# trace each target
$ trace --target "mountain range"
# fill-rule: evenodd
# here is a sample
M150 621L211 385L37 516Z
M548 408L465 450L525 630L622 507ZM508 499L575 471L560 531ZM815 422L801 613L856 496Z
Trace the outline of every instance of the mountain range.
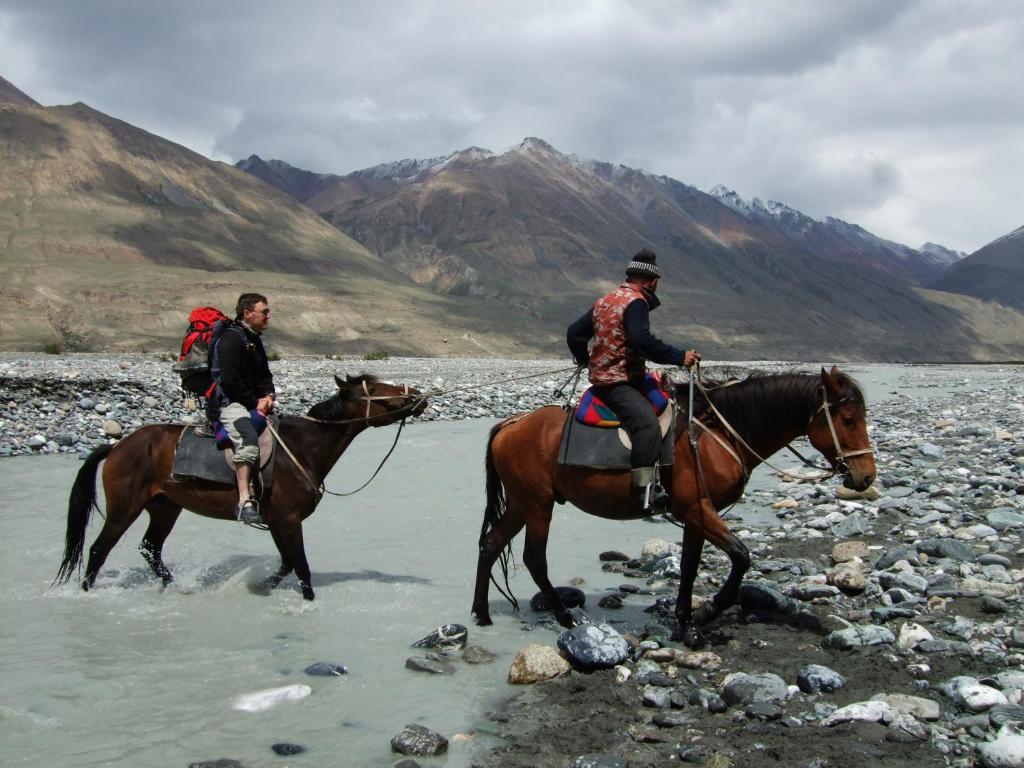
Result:
M660 288L670 309L653 322L668 335L722 357L803 357L823 354L874 359L926 359L936 354L935 339L943 339L943 348L973 350L970 354L1019 356L1013 337L974 318L989 316L966 296L938 295L924 287L963 255L930 243L918 250L880 238L860 227L831 217L821 222L779 203L746 200L721 186L708 194L670 177L564 154L538 138L530 138L499 154L475 146L443 157L386 163L342 176L309 172L252 155L237 166L286 191L424 287L443 295L478 296L557 325L570 321L621 274L625 258L643 246L656 250L664 276ZM1010 312L1010 324L1018 328L1021 318Z
M215 304L227 310L244 289L270 294L274 315L270 344L295 351L429 355L565 355L564 328L620 279L628 257L644 246L658 251L665 307L651 318L659 335L721 359L768 358L839 360L1024 359L1024 314L980 299L923 287L943 262L957 257L938 248L906 249L836 219L819 222L774 204L750 202L724 190L712 195L665 176L561 153L535 137L499 154L475 146L443 157L398 161L343 175L315 173L253 156L232 168L82 104L45 108L5 80L0 80L0 129L5 151L0 181L0 349L174 349L193 305ZM985 267L1019 263L1012 254Z

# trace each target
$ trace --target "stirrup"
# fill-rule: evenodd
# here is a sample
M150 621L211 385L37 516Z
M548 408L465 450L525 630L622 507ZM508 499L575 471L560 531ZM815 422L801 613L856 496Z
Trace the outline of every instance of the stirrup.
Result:
M252 497L239 505L236 509L236 518L238 522L251 525L256 524L263 524L264 521L259 511L259 504Z
M650 510L650 514L657 514L669 511L671 499L670 496L660 484L654 483L646 487L644 492L645 504L645 511Z

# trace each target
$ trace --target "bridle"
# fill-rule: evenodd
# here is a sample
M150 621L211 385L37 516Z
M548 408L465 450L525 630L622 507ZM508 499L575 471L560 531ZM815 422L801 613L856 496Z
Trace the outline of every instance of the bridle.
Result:
M835 458L830 460L834 474L848 474L850 470L849 463L845 460L850 457L864 455L873 455L873 450L870 446L863 448L844 451L839 442L832 413L832 406L839 406L852 399L854 395L847 395L831 403L828 399L826 387L822 384L822 403L810 418L807 427L808 435L811 426L819 413L826 412L826 420L836 453Z
M366 380L362 380L363 395L345 398L349 400L366 402L366 411L364 416L348 419L323 419L306 415L301 418L324 424L345 424L360 423L395 415L400 414L404 411L411 413L422 403L426 401L431 393L421 393L417 396L409 394L409 384L402 385L402 395L370 395ZM388 410L381 414L371 415L370 411L372 402L391 400L399 397L405 398L406 402L396 408ZM403 424L408 414L402 417Z

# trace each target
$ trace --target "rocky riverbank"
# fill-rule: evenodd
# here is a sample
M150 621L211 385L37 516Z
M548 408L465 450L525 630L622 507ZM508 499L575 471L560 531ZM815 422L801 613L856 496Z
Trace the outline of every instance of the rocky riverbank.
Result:
M622 582L583 610L603 623L604 639L588 651L564 633L557 644L573 670L527 689L492 719L504 746L480 757L477 766L607 768L691 764L715 767L761 765L800 766L1024 766L1024 456L1022 388L1012 369L974 382L966 393L949 370L930 369L910 385L926 394L890 397L869 413L880 481L862 495L835 486L783 483L756 496L780 518L779 528L757 529L736 525L754 557L737 606L708 627L708 645L697 653L669 641L680 556L677 544L654 538L638 553L595 553L595 567L619 576ZM709 597L724 580L729 564L718 552L706 549L697 589ZM616 607L645 611L642 619L615 620ZM533 680L558 674L548 662ZM626 644L611 642L620 633Z
M116 356L85 354L63 356L2 354L0 358L0 457L30 453L87 452L102 442L114 440L144 424L188 421L196 416L190 412L166 356L130 354ZM571 374L571 364L568 360L432 359L405 358L385 360L340 359L308 356L272 362L278 394L278 412L299 415L335 392L334 375L369 373L423 390L457 390L432 398L420 420L452 420L503 416L555 402L554 392ZM491 382L523 377L531 378L490 386Z

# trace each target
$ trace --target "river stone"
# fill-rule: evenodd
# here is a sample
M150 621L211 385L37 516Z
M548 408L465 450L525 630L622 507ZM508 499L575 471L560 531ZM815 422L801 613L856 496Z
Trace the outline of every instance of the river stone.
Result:
M931 458L940 458L943 456L943 452L941 448L933 443L925 441L918 445L918 450L925 456Z
M997 705L991 708L987 713L992 725L996 727L1000 727L1007 724L1013 724L1019 726L1024 725L1024 706L1010 704L1008 705Z
M994 688L981 684L977 679L967 676L957 676L948 680L940 686L940 691L952 700L961 711L983 712L996 705L1005 705L1009 703L1003 693Z
M499 658L495 653L482 647L473 645L466 647L462 655L462 660L469 664L474 665L489 663Z
M625 660L629 655L629 646L625 638L609 625L605 623L582 625L566 630L560 635L557 642L558 646L567 656L574 666L586 671L611 668Z
M621 595L617 594L610 594L602 596L598 602L598 606L605 609L616 610L623 608L623 599Z
M612 550L614 551L606 551L599 554L599 560L603 562L625 562L631 559L629 556L621 552Z
M938 702L926 698L902 694L882 694L873 695L872 700L882 701L890 705L903 714L912 716L919 719L935 721L939 719L941 711Z
M857 562L849 561L840 564L828 572L827 577L829 583L846 593L853 595L863 593L867 586L867 580Z
M585 594L582 590L575 587L567 586L560 586L555 588L556 593L566 608L582 607L585 603ZM550 604L547 597L541 592L537 592L532 598L530 603L531 609L537 612L541 612L550 610Z
M915 649L918 653L942 655L973 656L973 650L970 645L964 642L942 638L922 641L918 644Z
M671 707L671 691L666 688L652 685L649 685L644 688L642 700L644 706L662 709L666 709Z
M426 657L411 657L406 660L405 667L410 670L426 672L439 675L449 675L454 674L456 670L451 664L436 656L436 654L432 654Z
M798 610L798 605L795 600L784 596L780 591L769 585L758 582L742 582L740 592L740 604L743 611L747 612L766 611L788 615Z
M893 721L899 717L899 712L891 705L882 701L873 700L853 703L840 708L832 714L820 721L819 726L830 727L842 723L854 721L867 722L879 722L888 723Z
M727 675L723 681L722 690L722 696L729 705L745 705L757 702L776 702L785 701L789 695L788 686L782 678L772 673L750 674L740 672Z
M219 759L196 762L189 764L189 768L245 768L244 764L234 759L228 758L219 758Z
M561 676L569 672L571 668L570 664L553 647L537 644L530 644L520 649L513 661L508 674L508 682L514 684L529 684Z
M445 753L448 748L448 739L441 735L417 724L407 724L402 731L391 740L392 750L406 755L431 756Z
M123 434L123 429L120 423L114 420L104 420L101 425L101 428L104 434L109 437L120 438Z
M952 539L925 539L916 544L917 550L926 554L930 557L946 558L964 562L971 562L975 559L976 555L972 546L966 542Z
M652 723L657 726L663 728L670 728L685 725L690 725L697 722L695 715L678 710L670 710L668 711L660 711L654 714L652 718Z
M306 751L306 748L300 745L286 742L279 742L272 745L271 748L274 753L281 756L288 756L300 754Z
M47 441L46 437L40 434L35 434L26 441L27 446L32 449L39 449L46 445Z
M669 555L681 555L681 547L677 545L659 538L654 538L647 541L643 546L641 554L641 560L647 561L660 559Z
M870 532L871 524L859 512L855 512L831 527L832 534L839 539Z
M983 765L987 768L1021 768L1024 764L1024 736L1014 730L1012 726L1003 726L994 740L990 742L979 744L978 751Z
M910 622L906 622L900 629L897 641L897 647L902 650L912 650L919 644L927 640L934 640L933 635L924 627L916 623Z
M440 626L428 635L412 644L412 647L425 648L455 649L465 647L468 637L468 629L463 625L455 623L448 623Z
M874 645L894 643L896 638L888 628L872 625L857 625L846 629L835 631L826 636L822 642L822 647L840 650L848 650L854 648Z
M722 660L720 656L710 651L688 651L680 653L676 653L675 660L676 665L682 667L690 669L699 669L711 671L717 670L722 665Z
M1020 587L1015 584L1008 584L996 582L974 577L967 577L962 580L960 584L961 592L985 594L1000 598L1005 598L1015 596L1020 593Z
M627 764L624 758L611 754L585 754L578 757L571 763L570 768L626 768Z
M1024 527L1024 513L1008 508L999 508L989 512L986 516L986 522L990 526L998 531L1003 531L1009 528L1015 528Z
M915 547L907 546L900 546L888 550L879 558L874 567L878 570L885 570L901 560L917 561L917 551Z
M865 542L858 540L852 540L850 541L842 542L835 545L832 551L831 557L834 563L843 563L858 558L866 561L870 554L870 550Z
M831 692L843 687L847 681L842 675L823 665L811 664L803 667L798 671L797 684L801 691L808 693Z
M306 667L304 671L307 675L314 676L339 676L347 674L348 670L344 665L331 662L316 662Z
M931 734L930 729L910 715L901 714L889 724L886 736L886 741L897 743L917 743L927 741Z
M785 712L783 708L774 702L755 702L750 704L745 708L744 713L748 718L753 719L774 721L782 717Z

